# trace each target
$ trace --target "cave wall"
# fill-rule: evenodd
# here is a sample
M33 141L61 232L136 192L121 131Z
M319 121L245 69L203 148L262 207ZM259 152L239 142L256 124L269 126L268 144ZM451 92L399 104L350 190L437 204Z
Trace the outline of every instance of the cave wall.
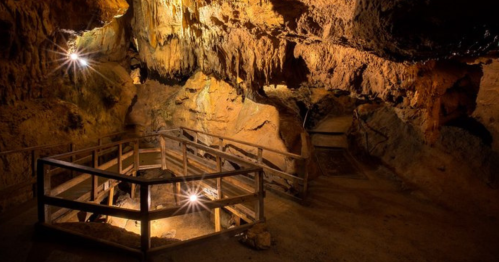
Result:
M406 181L422 188L436 201L461 210L466 210L473 206L482 213L492 212L498 209L497 202L487 200L496 196L494 171L489 168L496 165L497 133L494 123L495 63L477 57L496 56L499 24L493 15L499 4L481 0L471 5L468 1L413 1L395 0L355 1L333 0L326 1L298 0L199 1L187 0L141 1L135 0L132 4L133 16L132 21L133 35L140 58L148 69L160 78L182 82L199 70L227 82L250 100L276 105L281 117L287 116L296 123L304 121L304 112L322 110L324 106L311 98L315 92L295 91L302 95L288 95L296 90L322 89L331 92L343 91L362 102L375 107L359 107L359 114L374 130L351 130L353 146L381 159L385 164L392 167ZM271 86L283 86L289 90L276 95ZM370 146L365 146L364 133L372 133ZM285 132L281 132L280 138L286 138Z
M26 147L74 142L77 148L95 144L99 136L123 130L125 117L136 91L124 62L128 48L125 17L120 17L129 9L125 0L103 1L94 0L60 1L45 0L41 1L17 1L7 0L0 2L0 37L2 41L0 51L0 120L0 151L14 150ZM0 200L0 212L32 198L33 191L27 186L15 192L3 194L4 190L32 179L31 175L30 152L0 155L0 190L2 194ZM81 56L88 60L89 67L70 66L66 63L69 50L78 50ZM69 147L59 147L51 151L39 151L41 156L69 150Z
M401 0L254 0L236 1L214 0L132 0L22 1L6 0L0 3L0 47L0 113L1 117L0 150L52 143L62 140L82 142L122 129L125 123L140 126L147 132L182 125L239 138L251 137L256 143L270 143L277 148L294 152L299 148L297 141L307 110L319 118L325 109L351 111L349 102L342 108L324 105L325 98L336 92L370 105L358 108L359 117L374 129L352 130L352 142L360 149L392 166L402 178L422 188L437 201L462 209L473 206L486 213L497 209L495 202L486 200L494 195L498 129L495 124L496 112L498 23L494 12L499 4L483 0L473 2L444 0L415 1ZM92 68L84 73L58 68L65 55L58 47L85 52ZM137 57L139 65L149 78L159 79L162 85L149 81L137 88L129 76L131 57ZM14 176L4 181L0 189L25 178ZM410 170L400 163L429 167ZM374 141L366 144L362 136L367 132ZM284 168L289 165L276 159L273 164ZM460 189L474 196L466 200ZM431 155L448 165L438 165ZM479 174L473 174L473 169L480 169Z
M235 139L269 147L285 152L289 150L280 136L283 128L280 113L274 106L260 103L245 98L233 87L224 81L219 80L212 76L208 76L198 71L181 86L168 86L155 81L149 81L138 87L137 100L129 114L127 123L140 126L143 133L174 129L181 126ZM295 167L293 162L272 152L264 151L263 157L267 164L288 172L293 173ZM233 154L254 159L258 153L256 148L226 141L225 150ZM218 139L200 134L199 141L207 145L218 145ZM292 142L300 145L300 134L298 133ZM297 127L300 131L299 123L294 123Z

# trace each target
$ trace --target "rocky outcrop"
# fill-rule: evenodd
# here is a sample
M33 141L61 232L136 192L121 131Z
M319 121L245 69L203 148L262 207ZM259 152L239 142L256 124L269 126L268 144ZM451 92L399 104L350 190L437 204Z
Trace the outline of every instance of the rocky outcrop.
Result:
M75 142L78 148L95 142L97 137L123 130L125 116L135 94L135 88L127 70L119 64L124 61L129 41L125 33L124 19L114 18L124 14L129 6L125 0L104 1L100 0L84 1L14 1L8 0L0 2L0 36L2 40L0 53L0 152L25 147ZM4 175L0 180L0 190L31 180L31 168L29 152L1 156L0 169ZM20 191L2 195L0 202L0 211L33 197L30 186ZM69 63L68 54L69 50L76 50L88 61L88 66L80 66L79 62ZM39 152L43 156L51 152ZM69 150L65 147L56 150Z
M211 76L204 75L201 71L192 76L182 87L178 86L173 87L162 85L157 82L151 81L138 88L138 99L129 115L129 123L145 127L145 132L167 130L182 126L218 135L224 136L273 148L277 150L289 151L281 138L281 132L286 134L287 130L281 130L280 113L274 106L258 103L249 99L245 99L230 85ZM264 152L264 158L282 170L293 172L293 164L280 156L269 152ZM226 145L226 150L234 154L240 154L242 149L253 155L257 154L256 149L239 144ZM217 144L218 140L211 137L200 136L200 141L208 145ZM290 143L299 143L299 132Z
M442 126L437 140L431 145L424 142L424 135L414 125L404 121L400 115L404 113L403 110L386 105L365 105L358 108L357 117L350 134L352 145L357 150L379 158L385 164L393 168L395 172L399 174L408 189L418 189L424 192L431 199L443 205L456 210L494 217L499 216L499 198L497 170L499 159L497 152L481 137L460 126Z

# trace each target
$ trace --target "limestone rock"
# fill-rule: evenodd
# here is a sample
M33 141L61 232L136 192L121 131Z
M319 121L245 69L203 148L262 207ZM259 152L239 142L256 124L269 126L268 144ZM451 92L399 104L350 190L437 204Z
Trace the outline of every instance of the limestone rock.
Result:
M272 244L272 238L270 233L267 228L266 224L262 223L259 223L254 226L248 230L240 241L244 244L258 250L265 250L270 248Z

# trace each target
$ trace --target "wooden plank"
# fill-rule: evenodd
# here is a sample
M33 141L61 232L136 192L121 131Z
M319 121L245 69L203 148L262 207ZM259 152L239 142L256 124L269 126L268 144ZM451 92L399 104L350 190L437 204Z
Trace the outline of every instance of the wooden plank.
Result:
M52 156L50 157L54 159L65 158L71 157L73 155L79 155L92 153L93 151L118 146L121 142L122 144L137 141L137 140L138 139L135 138L131 139L127 139L116 142L110 143L105 145L92 147L72 152L69 152Z
M52 214L52 221L59 223L65 222L67 221L76 215L79 211L80 210L74 210L66 208L62 208ZM110 189L104 190L104 186L103 184L99 186L99 195L94 203L99 204L106 196L106 195ZM73 200L71 201L85 202L90 201L90 193L92 192L88 192L84 194ZM112 182L111 183L111 187L109 188L113 188L119 184L121 182L116 181ZM107 180L110 181L114 181L112 180Z
M250 168L238 170L227 171L216 173L209 174L193 175L176 177L166 178L159 178L149 179L143 182L144 183L151 185L170 183L183 182L189 182L201 180L205 180L232 176L246 174L256 172L263 169L259 167L253 167L255 168Z
M133 177L137 177L137 173L140 169L139 148L139 140L136 140L134 144L133 154L134 160L133 158L134 167L134 171L132 174ZM136 186L135 184L131 184L131 195L130 193L132 200L135 196Z
M161 148L148 148L146 149L139 149L139 154L155 153L159 153L161 152Z
M113 206L114 198L114 188L116 187L112 186L111 186L109 190L108 199L108 206ZM106 221L109 222L110 218L110 216L107 216Z
M209 166L208 166L206 161L198 161L199 157L191 157L190 166L198 169L203 172L208 173L212 173L214 169ZM253 187L249 185L249 184L239 180L238 179L237 177L224 177L224 181L228 182L248 192L253 192ZM181 155L174 151L170 150L169 153L171 156L181 158ZM218 162L215 171L220 169L222 166L220 160L220 168L218 168ZM175 168L171 166L170 169L175 169ZM202 172L198 173L199 174Z
M195 132L194 139L194 143L197 144L198 144L198 134L199 133ZM198 148L194 148L194 155L197 156L198 154Z
M98 176L94 174L93 176L92 174L92 184L91 182L92 187L91 200L95 200L97 198L98 194ZM92 155L93 164L92 165L93 168L98 168L99 164L99 159L98 152L95 150Z
M188 159L186 143L182 143L182 147L183 161L183 175L186 176L188 175Z
M302 155L307 157L306 161L305 159L304 161L304 165L303 170L304 168L304 173L303 177L304 177L303 183L302 198L304 199L307 197L308 193L308 183L309 177L308 166L310 161L309 154L310 156L309 150L308 139L308 135L306 132L302 132L301 135L302 146L301 151L302 151Z
M119 174L123 174L123 144L120 143L118 146L118 154L117 158L118 172Z
M96 175L107 178L133 183L142 184L148 181L142 178L141 178L122 175L107 171L103 170L100 170L85 166L66 162L64 161L48 158L43 158L39 160L39 163L46 164L53 166L61 167L83 173L87 173L91 175Z
M258 164L262 164L263 162L263 150L262 148L258 148L257 162Z
M243 218L245 221L250 222L254 221L255 215L253 211L243 205L236 205L232 208L227 206L223 208L228 210L237 216ZM212 191L217 191L212 186L205 182L201 182L201 187L208 188ZM177 167L177 165L171 165L170 168L173 172L181 173L181 167ZM247 188L245 193L243 189L244 194L255 192L254 191L253 187L246 186L242 188ZM223 181L230 182L227 180L233 179L237 179L234 177L224 177ZM215 197L208 194L205 195L212 200L216 199ZM224 197L228 197L229 192L225 189ZM238 193L230 192L230 194L234 193L234 195L241 195ZM284 196L289 197L290 195L285 194ZM180 160L178 164L180 166ZM207 179L202 181L208 181Z
M279 154L290 157L296 159L304 159L304 157L299 155L287 152L282 151L267 147L251 143L244 141L238 140L228 137L210 134L205 132L188 128L184 127L180 127L183 129L188 130L193 132L197 132L206 135L221 139L230 141L245 145L259 148Z
M208 202L201 202L204 208L197 209L193 208L189 208L188 205L178 207L174 207L156 210L150 212L150 216L151 220L166 218L174 216L182 215L190 213L200 212L206 209L211 209L234 205L243 203L255 200L258 196L255 194L249 194L245 195L236 197L210 201Z
M216 208L215 211L215 231L218 232L221 230L221 223L220 219L221 215L221 210L220 208ZM223 199L222 184L222 178L217 178L217 196L218 200ZM221 170L221 167L220 168Z
M195 144L192 142L187 140L181 139L167 135L162 135L173 140L178 141L184 142L189 145L195 146L202 150L210 153L214 155L218 155L225 159L244 165L255 166L255 165L261 167L265 169L266 173L271 173L275 175L298 183L303 181L303 178L298 177L278 170L274 169L262 164L257 164L236 156L228 154L219 150L204 146L199 144Z
M92 213L96 213L104 215L107 215L135 220L140 220L141 216L140 212L135 210L127 209L111 206L111 207L93 203L86 203L64 199L56 197L44 196L43 200L46 204L70 209L79 210Z
M43 223L51 223L51 216L49 207L45 204L44 198L45 194L50 194L50 176L51 175L47 174L48 170L48 166L44 165L43 161L38 161L37 166L38 173L37 175L37 179L38 191L37 189L38 197L38 222Z
M71 160L72 163L81 164L87 163L88 162L92 160L92 155L88 155L88 156L77 159L73 161L73 160ZM100 151L98 152L99 156L111 153L117 150L114 148L108 148L110 149ZM51 174L54 175L61 173L66 170L59 168L56 168L50 170ZM102 165L101 164L101 169L106 169L109 167L102 167ZM72 155L74 156L69 156L72 158L71 159L75 158L76 156ZM59 160L63 160L63 158L58 158ZM110 163L108 162L103 165ZM55 157L51 157L49 158L53 158Z
M57 147L68 146L69 143L61 143L59 144L45 145L29 147L24 148L20 149L16 149L7 151L0 152L0 156L3 155L15 153L26 152L26 151L39 150L47 149ZM103 138L105 137L109 137L117 135L127 133L125 132L119 132L121 133L117 133L104 136Z
M82 174L62 184L51 190L51 194L52 196L56 196L77 185L92 177L91 175L87 174Z
M162 164L155 164L151 165L143 165L139 167L139 170L146 170L155 169L162 168Z
M150 217L149 219L150 211L150 202L151 204L150 195L150 186L146 185L141 185L140 190L140 210L141 232L141 248L142 252L147 252L151 247L151 241L150 236L151 232Z
M255 204L255 219L259 221L263 221L265 220L264 215L264 196L265 198L264 192L263 177L263 173L264 172L260 171L255 174L255 189L257 190L258 198L258 199Z
M163 136L159 136L160 145L161 159L161 166L162 170L166 170L167 168L166 161L166 157L165 153L166 142Z

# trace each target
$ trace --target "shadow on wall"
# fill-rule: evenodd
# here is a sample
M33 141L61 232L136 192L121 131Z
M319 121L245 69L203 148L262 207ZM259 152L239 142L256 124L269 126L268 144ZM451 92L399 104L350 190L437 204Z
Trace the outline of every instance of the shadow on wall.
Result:
M307 11L307 6L299 1L295 0L281 1L283 0L270 0L273 6L273 10L283 16L285 25L292 30L296 30L297 26L297 20L301 15Z
M399 1L395 2L384 0L357 0L353 29L353 38L362 39L365 44L363 48L371 49L380 56L387 56L395 60L408 59L422 59L439 57L451 55L455 53L463 55L479 55L497 46L499 39L499 20L497 20L497 11L499 7L499 2L486 0L469 1L465 0L438 0L416 1Z

